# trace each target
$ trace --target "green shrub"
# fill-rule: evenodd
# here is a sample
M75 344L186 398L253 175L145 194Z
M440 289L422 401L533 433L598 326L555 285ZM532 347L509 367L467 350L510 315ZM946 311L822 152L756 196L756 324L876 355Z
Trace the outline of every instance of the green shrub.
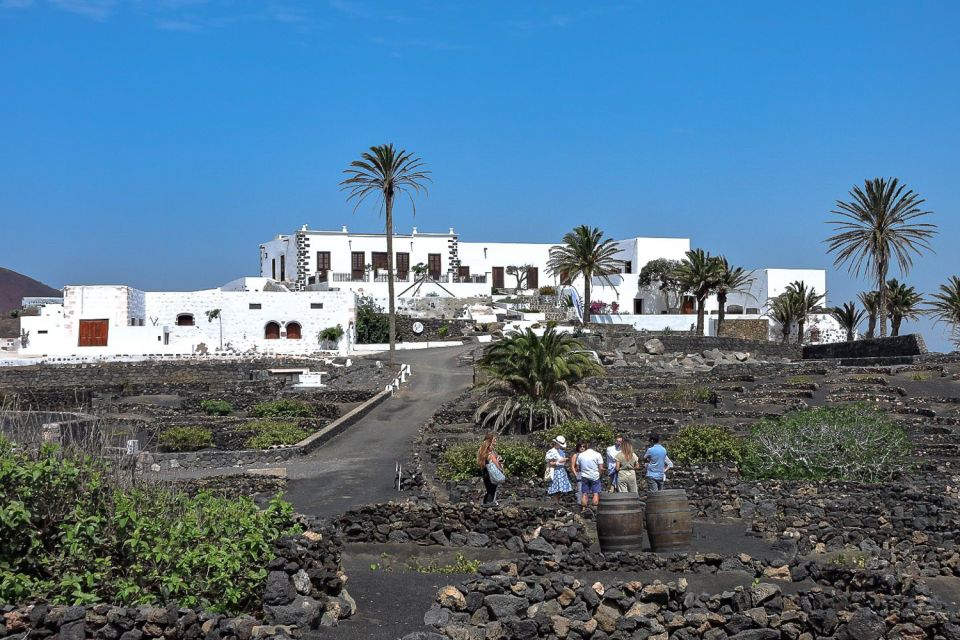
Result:
M441 337L446 337L448 334L450 330L450 326L445 324L438 328L438 335Z
M812 382L811 377L804 375L795 375L787 378L787 384L808 384Z
M710 401L711 389L704 387L696 387L682 386L659 393L662 401L670 405L683 406L696 403L706 403Z
M245 447L252 449L263 449L278 445L290 445L298 443L311 433L307 430L294 423L263 420L248 424L245 428L254 433L245 441Z
M524 440L512 440L505 439L497 441L496 450L503 460L504 467L507 477L525 479L534 479L542 477L545 461L545 452ZM437 468L438 476L443 479L462 480L478 476L480 472L476 458L481 441L459 444L446 449Z
M613 444L615 436L613 429L609 425L583 420L571 420L547 430L540 438L542 446L548 446L559 434L566 438L568 454L574 452L579 442L592 442L597 449Z
M265 510L259 510L252 500L219 498L203 492L194 497L160 488L123 489L105 463L48 445L33 453L16 450L0 436L0 541L0 602L46 601L56 604L80 605L102 602L126 606L173 604L229 613L258 612L268 564L274 556L273 543L282 535L294 532L291 506L275 498Z
M314 416L314 409L309 403L301 401L289 399L279 399L277 400L259 403L251 409L251 415L258 418L297 417L310 417Z
M333 327L328 327L318 332L318 342L320 343L327 342L338 343L344 334L344 328L339 324Z
M161 432L158 437L158 442L162 449L171 452L181 452L194 451L213 446L213 439L211 430L200 426L181 426L172 427Z
M875 482L889 479L907 468L911 449L909 440L903 428L893 423L888 416L865 404L856 404L847 406L815 408L792 412L775 419L763 420L754 427L749 440L749 448L744 458L743 469L745 476L757 479L769 478L803 480L845 480Z
M389 341L389 318L380 307L370 302L360 302L356 309L356 339L358 344L381 344Z
M700 464L712 462L741 462L743 455L743 441L724 427L705 425L691 425L681 428L677 435L671 439L668 449L671 459L681 464Z
M231 414L234 409L230 403L224 400L212 399L207 399L200 402L200 408L209 415L225 416Z
M539 294L542 296L552 296L556 295L556 291L555 287L551 286L544 286L539 288Z

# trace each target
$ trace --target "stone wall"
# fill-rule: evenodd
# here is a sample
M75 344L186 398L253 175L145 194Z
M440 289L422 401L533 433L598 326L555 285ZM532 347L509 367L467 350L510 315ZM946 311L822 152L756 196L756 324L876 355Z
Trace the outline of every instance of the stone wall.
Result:
M719 336L723 338L732 338L744 340L759 341L767 341L769 336L769 322L765 319L732 319L728 317L724 321Z
M398 342L425 342L451 340L463 337L465 328L471 333L474 326L473 321L455 319L420 318L398 315L396 321L397 338ZM418 334L413 331L412 325L418 321L424 328L423 332ZM442 327L448 327L444 331Z
M903 336L859 340L851 342L842 342L826 344L808 345L803 347L803 359L837 359L901 357L921 355L928 352L921 334L910 334Z

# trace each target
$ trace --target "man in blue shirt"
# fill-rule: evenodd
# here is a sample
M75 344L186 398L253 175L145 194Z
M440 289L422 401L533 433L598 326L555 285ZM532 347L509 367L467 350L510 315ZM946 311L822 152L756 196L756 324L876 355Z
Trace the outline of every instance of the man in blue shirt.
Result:
M659 436L656 434L651 434L650 439L650 446L645 453L644 458L647 465L646 479L648 491L653 492L662 490L666 477L666 471L672 468L673 464L668 457L666 449L659 442Z

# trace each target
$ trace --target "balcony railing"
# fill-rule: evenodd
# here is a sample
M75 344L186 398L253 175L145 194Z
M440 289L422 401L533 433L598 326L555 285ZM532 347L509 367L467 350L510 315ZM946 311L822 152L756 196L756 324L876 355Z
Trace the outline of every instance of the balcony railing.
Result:
M454 276L454 282L461 283L475 283L482 284L487 282L487 275L471 275L467 276Z
M385 269L378 269L370 272L328 272L324 274L314 274L308 277L308 283L313 284L324 282L363 282L384 283L388 282L388 276ZM430 278L436 282L445 284L454 283L484 284L488 282L487 274L479 275L459 276L448 273L440 274L430 274ZM409 271L405 272L396 272L395 282L410 282L415 280L419 277Z
M363 282L367 281L366 274L362 272L349 272L345 273L341 272L342 273L333 273L333 282Z

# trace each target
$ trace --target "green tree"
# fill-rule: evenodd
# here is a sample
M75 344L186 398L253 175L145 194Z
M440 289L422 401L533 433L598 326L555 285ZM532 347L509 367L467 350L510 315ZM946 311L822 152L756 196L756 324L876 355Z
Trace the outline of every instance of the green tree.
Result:
M931 295L932 300L928 304L927 312L938 323L945 323L952 327L954 343L960 348L960 277L953 275L946 283L939 286L939 291Z
M847 341L853 341L855 337L855 333L858 326L866 316L866 312L862 309L858 309L853 301L844 303L841 307L832 309L831 314L846 332L846 337Z
M921 311L920 306L924 300L913 286L908 286L894 278L887 281L887 312L891 320L891 336L898 336L903 319L914 320L919 318Z
M824 294L818 294L813 286L808 288L805 282L801 281L795 281L787 286L786 295L793 297L793 304L796 314L796 322L798 326L798 345L803 343L804 328L807 318L813 311L817 309L824 298Z
M680 265L680 261L663 258L658 258L649 262L641 268L638 279L638 285L642 288L655 288L662 293L666 302L668 312L675 312L679 307L679 298L683 291L682 286L676 276L676 270Z
M527 431L537 428L547 428L573 418L593 420L599 417L599 400L585 387L584 380L602 374L603 370L577 340L568 334L557 332L555 323L550 322L542 337L529 330L513 334L487 347L477 364L489 375L483 386L484 397L474 416L477 421L504 433L515 426Z
M725 319L727 297L729 293L743 293L747 294L753 281L752 272L746 270L741 267L732 267L724 256L718 256L716 260L718 275L715 289L718 305L717 335L720 335Z
M720 266L716 258L701 249L695 249L686 252L686 258L682 260L675 274L683 289L694 295L697 301L697 335L704 335L705 304L706 299L718 286L720 279Z
M868 329L865 336L868 340L875 337L876 325L879 314L879 293L875 291L864 291L857 294L864 307L868 321Z
M793 326L797 322L800 312L798 304L798 297L787 291L770 300L768 314L772 319L780 325L782 334L782 342L788 343Z
M834 225L837 233L827 239L828 252L836 254L835 265L847 264L850 271L859 276L863 270L871 276L879 293L879 309L880 337L886 337L887 290L885 285L891 263L895 262L904 276L912 266L913 254L920 255L923 249L932 250L928 240L936 234L936 225L919 221L931 212L921 210L925 200L894 178L890 179L877 178L865 181L863 189L855 185L849 193L850 202L837 201L837 209L833 211L841 219L828 222Z
M355 210L370 196L379 200L380 209L385 215L385 227L387 251L389 339L389 362L394 363L396 333L394 253L393 248L393 210L396 196L403 194L407 195L415 212L414 194L427 193L426 182L432 180L423 160L404 150L396 150L392 143L373 147L361 155L361 159L353 161L344 173L349 176L340 183L341 188L349 192L347 200L356 200Z
M596 277L609 286L614 286L609 276L619 272L622 262L613 257L620 251L613 239L604 239L602 231L598 228L592 228L586 225L581 225L563 236L562 244L551 247L548 263L548 273L555 277L568 278L571 282L582 275L584 281L583 312L583 323L588 324L590 316L591 292L592 279Z

